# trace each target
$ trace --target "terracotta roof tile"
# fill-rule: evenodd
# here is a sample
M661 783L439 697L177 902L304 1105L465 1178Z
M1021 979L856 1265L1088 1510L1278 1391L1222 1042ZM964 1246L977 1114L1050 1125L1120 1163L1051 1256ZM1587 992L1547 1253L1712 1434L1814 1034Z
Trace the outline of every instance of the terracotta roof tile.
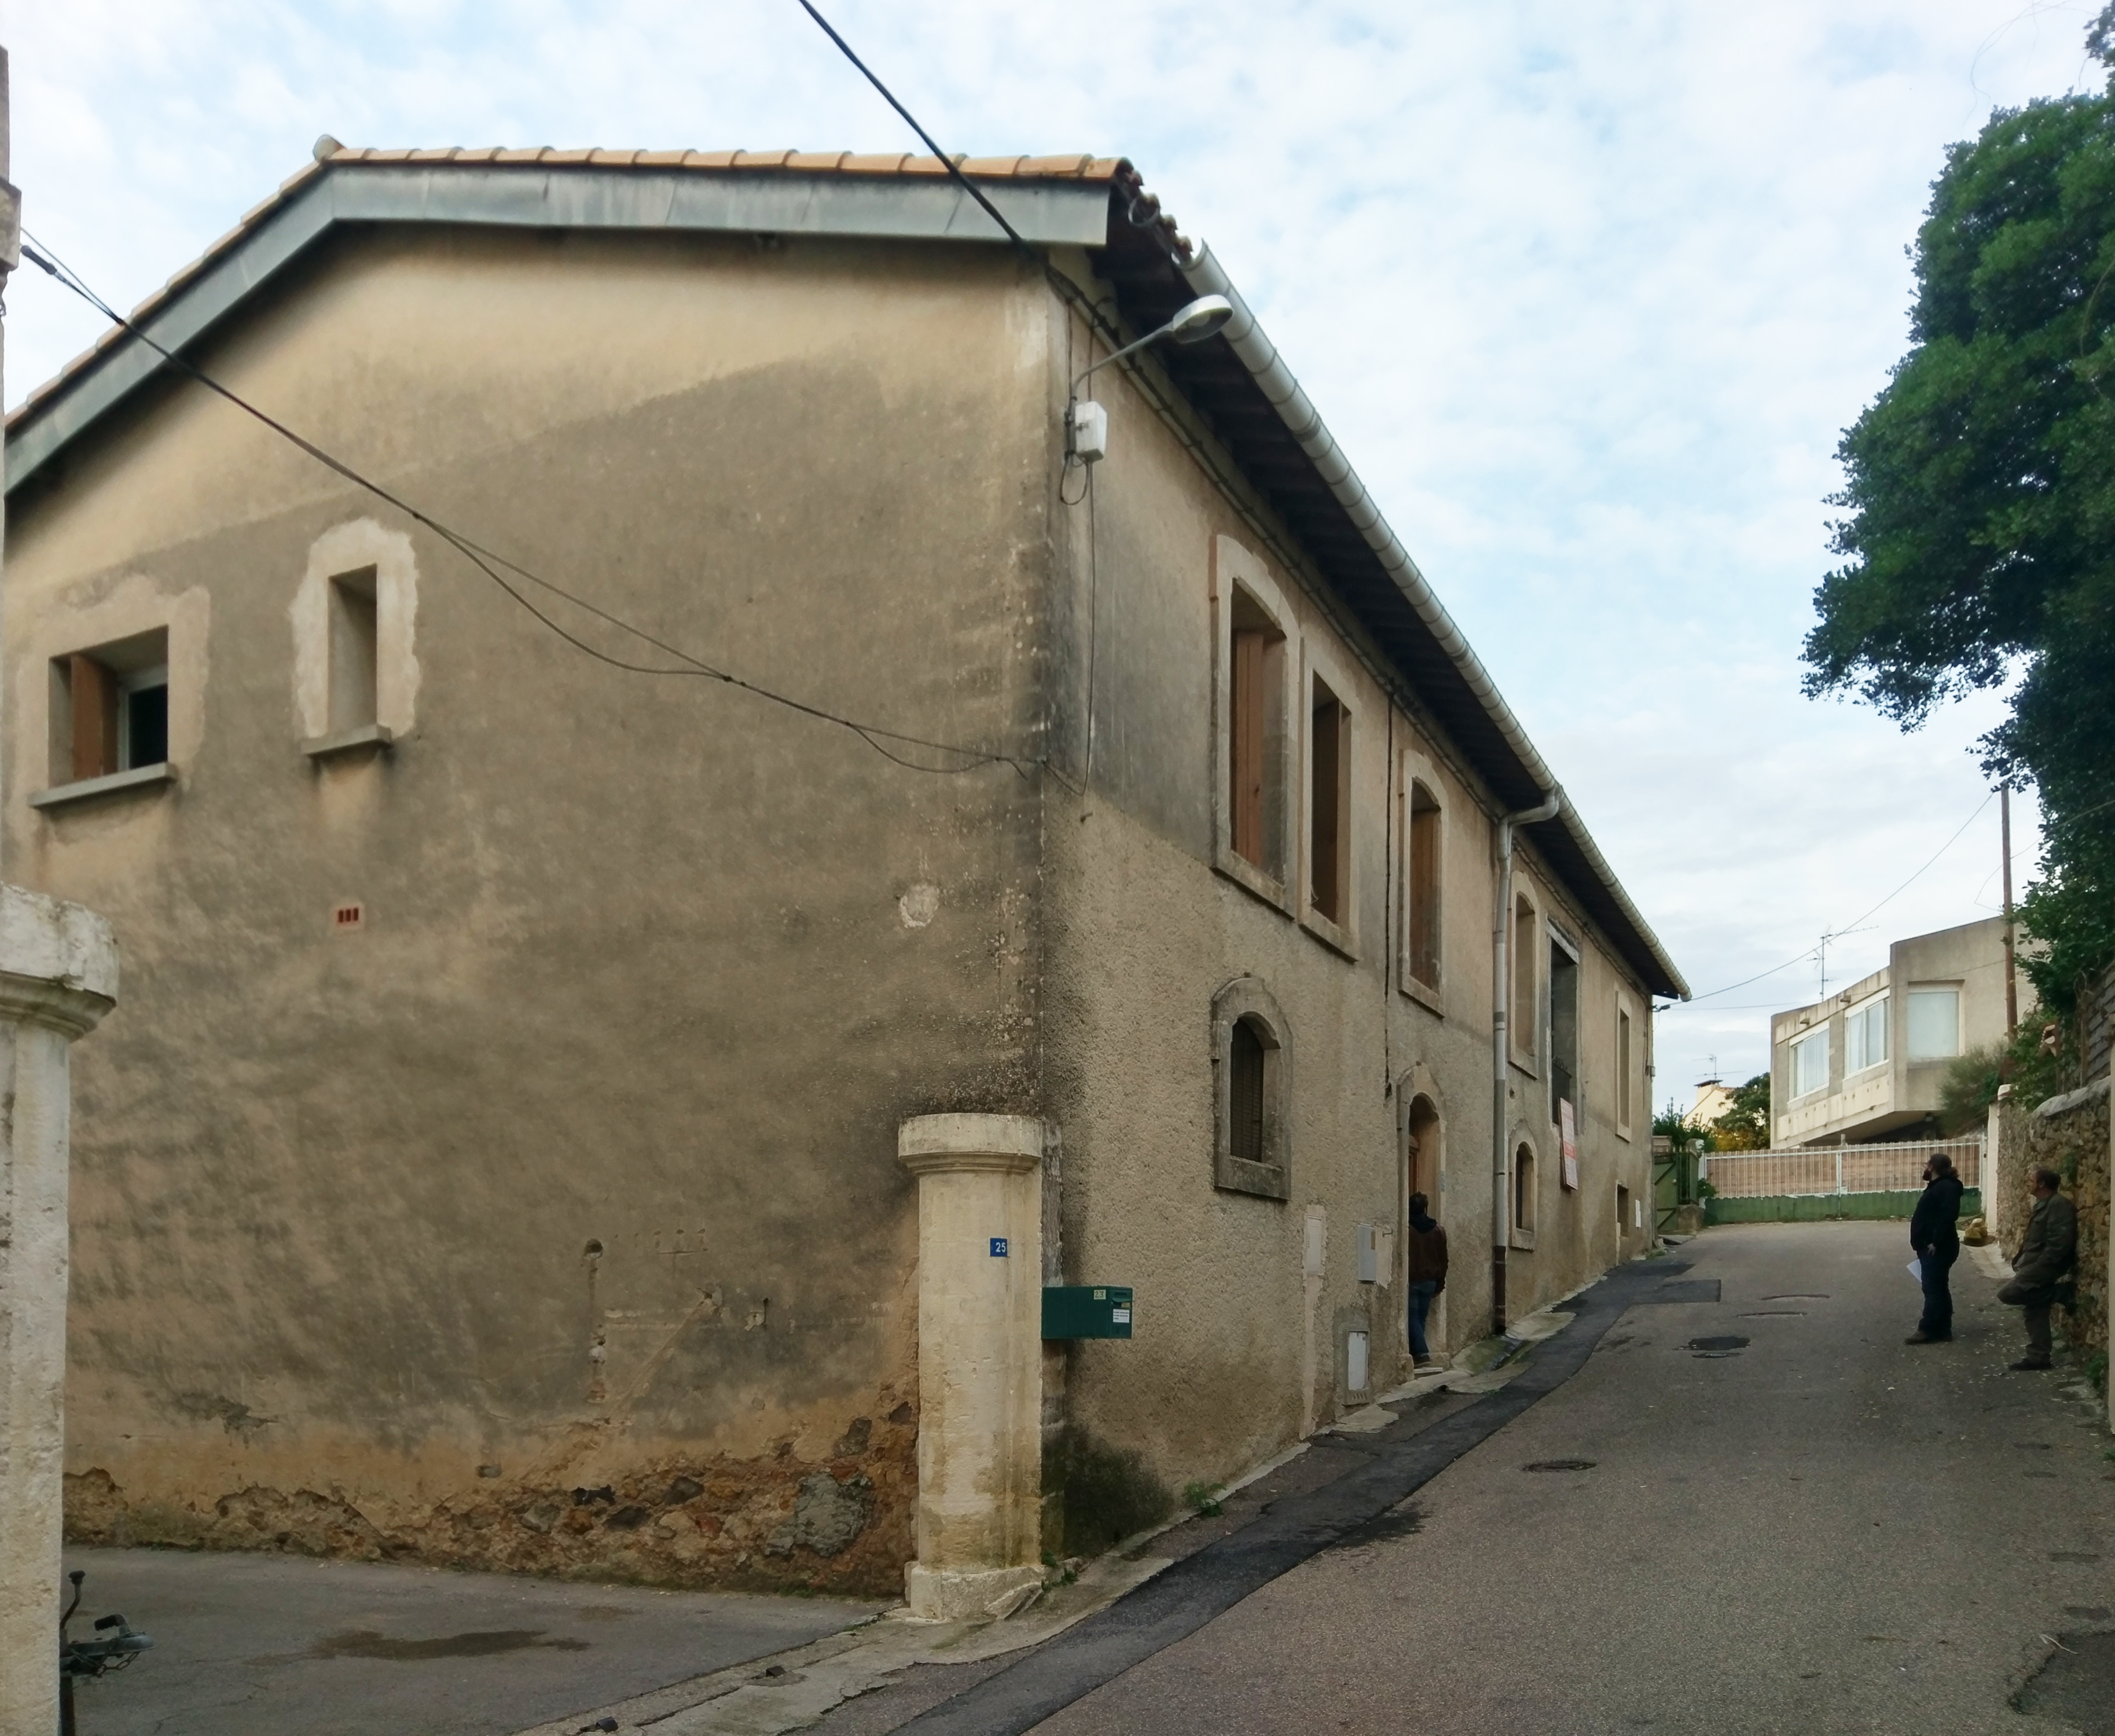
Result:
M839 166L839 172L864 174L897 173L911 159L903 153L861 154L846 153Z
M733 153L732 166L744 167L785 167L796 153L790 149L755 152L739 150Z
M588 164L595 157L595 152L588 147L567 149L550 149L544 153L541 160L555 164Z
M635 153L635 161L639 167L681 167L691 153L681 149L656 151L640 151Z
M594 164L603 166L634 166L643 153L635 149L626 150L597 149L588 153L586 160Z
M684 153L683 162L686 167L709 169L731 167L740 153L732 150L706 151L690 150Z

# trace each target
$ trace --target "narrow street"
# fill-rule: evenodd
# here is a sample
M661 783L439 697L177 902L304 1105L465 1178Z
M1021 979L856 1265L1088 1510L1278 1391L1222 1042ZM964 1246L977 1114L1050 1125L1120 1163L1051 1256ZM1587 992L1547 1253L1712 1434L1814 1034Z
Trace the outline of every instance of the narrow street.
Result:
M1918 1304L1900 1223L1718 1228L1686 1245L1680 1296L1718 1289L1719 1299L1635 1305L1613 1321L1578 1372L1416 1491L1390 1523L1359 1529L1031 1727L1056 1736L1135 1732L1414 1731L1434 1736L1600 1732L2115 1731L2115 1465L2090 1409L2062 1390L2066 1376L2007 1372L2021 1349L2019 1317L1966 1255L1955 1271L1958 1336L1951 1346L1906 1347ZM1007 1673L925 1671L844 1706L822 1725L828 1736L875 1736L886 1729L1010 1730L1004 1684L1037 1663L1033 1653ZM1084 1670L1092 1667L1085 1624L1070 1638Z

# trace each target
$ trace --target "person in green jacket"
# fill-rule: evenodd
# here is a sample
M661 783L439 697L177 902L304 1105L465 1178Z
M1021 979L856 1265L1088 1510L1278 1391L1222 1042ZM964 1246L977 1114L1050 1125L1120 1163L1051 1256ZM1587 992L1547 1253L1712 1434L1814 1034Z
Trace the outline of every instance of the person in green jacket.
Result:
M2009 1366L2016 1371L2047 1370L2052 1367L2051 1309L2067 1287L2062 1282L2074 1266L2076 1249L2076 1212L2075 1205L2060 1193L2061 1177L2050 1169L2039 1168L2032 1172L2031 1186L2035 1203L2014 1267L2014 1276L1997 1293L2000 1302L2023 1307L2029 1344L2028 1355Z

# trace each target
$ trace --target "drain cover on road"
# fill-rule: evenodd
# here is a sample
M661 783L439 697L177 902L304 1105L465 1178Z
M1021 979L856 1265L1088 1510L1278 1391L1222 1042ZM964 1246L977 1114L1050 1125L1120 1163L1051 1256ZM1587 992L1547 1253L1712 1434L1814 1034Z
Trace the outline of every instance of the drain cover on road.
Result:
M1709 1357L1722 1357L1732 1355L1747 1347L1750 1342L1749 1337L1724 1335L1698 1337L1688 1341L1687 1348L1699 1355Z
M1785 1293L1764 1296L1759 1299L1766 1302L1830 1299L1828 1293Z
M1595 1468L1597 1462L1578 1459L1558 1459L1529 1463L1521 1467L1523 1471L1531 1473L1577 1472Z

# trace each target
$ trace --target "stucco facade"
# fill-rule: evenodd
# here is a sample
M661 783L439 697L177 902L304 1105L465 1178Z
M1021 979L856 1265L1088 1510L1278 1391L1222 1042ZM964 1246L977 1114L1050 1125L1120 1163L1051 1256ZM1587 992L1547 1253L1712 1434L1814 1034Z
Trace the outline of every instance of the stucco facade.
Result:
M1135 1287L1136 1335L1044 1354L1044 1537L1087 1544L1197 1482L1221 1479L1399 1377L1406 1363L1397 1234L1413 1184L1430 1193L1455 1246L1438 1336L1450 1349L1489 1330L1493 831L1518 772L1453 739L1307 543L1168 375L1106 378L1113 455L1089 478L1064 463L1061 409L1090 334L1055 281L1007 249L829 215L818 195L787 225L337 219L196 332L187 352L221 381L480 545L557 627L650 676L584 655L438 536L192 386L148 377L93 407L123 355L80 370L16 416L31 461L11 474L1 873L103 910L127 946L127 1001L78 1063L68 1468L79 1535L368 1554L686 1583L895 1588L911 1551L920 1412L917 1184L897 1158L902 1123L949 1111L1042 1121L1044 1276ZM1507 1147L1534 1154L1509 1286L1517 1314L1645 1246L1650 995L1681 987L1606 875L1583 830L1525 831L1516 883L1534 956ZM1223 617L1237 587L1278 610L1285 650L1287 858L1276 891L1223 846ZM1281 1198L1218 1185L1213 1097L1233 1005L1273 1008ZM1343 707L1337 920L1320 918L1309 886L1309 678ZM166 671L166 761L85 776L82 680L135 692ZM1100 294L1107 254L1066 242L1086 213L1117 229L1107 165L1016 190L1074 285ZM1438 821L1436 984L1402 969L1411 785ZM1577 1189L1566 1186L1551 1099L1548 969L1576 954ZM546 579L741 681L898 733L872 741L706 674L539 587ZM366 163L315 170L242 245L259 245L321 191L356 202ZM365 645L364 710L337 704L344 643ZM896 180L832 183L817 189L881 209ZM1352 1332L1367 1334L1365 1387L1346 1383Z

